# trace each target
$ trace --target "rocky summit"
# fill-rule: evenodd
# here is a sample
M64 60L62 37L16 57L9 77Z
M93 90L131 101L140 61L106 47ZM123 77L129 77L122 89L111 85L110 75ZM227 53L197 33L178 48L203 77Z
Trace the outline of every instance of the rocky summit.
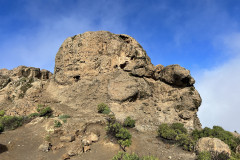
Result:
M142 134L155 132L160 124L178 122L183 123L187 130L200 129L201 125L197 115L198 108L201 104L201 98L194 86L195 81L188 70L176 64L167 66L159 65L154 66L151 61L146 52L138 42L133 38L124 34L115 34L105 31L99 31L95 32L87 32L67 38L63 43L56 54L55 63L55 68L53 74L46 70L41 70L38 68L21 66L12 70L0 69L0 109L5 110L7 115L22 116L31 114L36 112L36 106L40 105L49 106L53 109L53 117L48 119L36 119L25 126L29 129L35 125L39 125L43 131L38 131L44 134L51 132L60 136L65 136L65 139L72 139L67 142L62 142L56 145L52 143L53 147L65 148L67 153L66 158L71 155L70 150L76 154L83 151L77 147L77 142L88 136L87 132L91 126L93 130L107 123L106 115L98 113L97 108L98 104L103 103L107 104L112 112L115 116L117 121L123 122L126 117L130 116L136 121L135 132ZM60 128L55 129L52 125L59 115L63 114L71 116L65 124ZM101 137L101 128L99 132L89 131L89 135L94 133ZM47 146L44 148L47 152L49 147L47 142ZM63 147L59 144L68 143ZM71 138L75 135L75 139Z

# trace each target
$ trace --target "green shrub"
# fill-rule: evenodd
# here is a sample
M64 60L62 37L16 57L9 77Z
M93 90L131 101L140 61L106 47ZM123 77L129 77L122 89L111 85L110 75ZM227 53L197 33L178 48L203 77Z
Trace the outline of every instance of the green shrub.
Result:
M170 140L175 140L175 139L177 135L177 134L174 129L171 128L168 124L164 123L162 124L158 127L158 136L159 136L165 139Z
M123 148L125 151L125 148L130 146L131 144L131 135L129 131L125 128L121 128L118 133L115 134L117 135L115 135L118 140L119 138L118 142Z
M195 141L190 138L188 134L179 134L176 138L177 143L185 150L192 151L194 150L195 142Z
M231 155L230 160L240 160L240 153L236 153L232 152Z
M119 123L117 122L113 123L108 123L107 128L106 126L107 133L112 135L113 136L117 139L119 144L125 152L125 148L130 146L131 144L131 136L130 132Z
M124 127L128 127L132 128L135 127L135 119L134 121L131 117L127 117L124 121L123 125Z
M59 118L59 119L63 120L61 119L66 119L71 117L68 115L60 115Z
M0 113L0 117L4 116L5 115L5 111L3 110L1 110Z
M230 159L229 155L223 152L211 158L213 159L222 160L226 160Z
M115 123L116 122L116 118L114 114L109 114L107 118L109 124L110 123Z
M98 103L98 113L109 114L111 112L109 107L104 103L100 103L99 105Z
M108 123L107 127L106 128L107 132L115 136L119 131L122 127L120 123L116 122L114 123Z
M141 159L144 160L159 160L159 159L153 156L145 156Z
M38 112L40 117L50 117L51 116L53 111L50 107L46 107L42 105L38 105L37 109L37 113Z
M61 122L56 120L54 122L54 127L58 128L62 126Z
M64 123L66 123L68 118L70 118L70 116L68 115L61 115L57 118L61 119Z
M177 132L179 134L184 133L182 134L187 134L187 130L182 123L172 123L171 126L172 129L176 131L174 132Z
M192 133L192 137L196 140L203 137L212 137L217 138L221 140L227 144L233 152L234 151L235 151L237 146L240 144L240 139L236 137L234 137L232 133L228 131L225 131L222 127L218 126L213 126L213 129L206 127L202 130L194 130Z
M200 152L197 156L197 160L211 160L211 153L209 152Z
M139 160L141 159L137 156L139 155L133 154L135 153L131 154L124 152L119 152L117 155L112 158L112 160Z
M159 160L159 159L153 156L146 156L142 157L142 158L138 156L138 155L134 153L130 154L125 152L118 152L118 154L113 157L112 160Z
M32 118L39 117L39 113L32 113L27 117Z
M184 150L193 151L195 145L195 141L188 135L187 130L184 126L183 124L179 123L174 123L170 125L164 123L160 125L157 132L158 132L158 136L165 139L169 140L173 140L174 142L179 144Z
M4 130L7 129L13 130L22 125L24 120L24 119L23 117L11 116L4 116L0 118L0 124Z

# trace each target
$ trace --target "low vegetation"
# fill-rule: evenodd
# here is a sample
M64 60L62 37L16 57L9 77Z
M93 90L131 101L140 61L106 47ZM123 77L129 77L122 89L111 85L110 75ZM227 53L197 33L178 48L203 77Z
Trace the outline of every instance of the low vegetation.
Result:
M194 140L197 140L203 137L208 137L217 138L221 140L227 144L233 152L234 151L235 151L237 146L240 145L240 139L234 136L233 135L231 132L227 131L225 131L222 127L218 126L213 126L213 129L206 127L202 130L195 130L192 132L192 136Z
M5 130L13 130L21 126L25 123L27 123L32 120L32 119L40 116L41 117L49 117L51 116L53 111L50 107L46 107L42 105L38 105L37 109L38 113L33 113L27 116L15 116L5 115L5 111L3 110L0 111L0 133L4 131Z
M39 113L33 113L28 116L30 119L34 118L39 117Z
M240 153L238 153L232 152L230 159L231 160L240 160Z
M70 118L70 116L68 115L60 115L58 118L64 122L65 123L66 123L68 118Z
M47 135L46 135L44 139L46 140L44 141L51 142L51 135L49 134Z
M127 117L124 121L123 125L124 127L128 127L132 128L135 127L135 119L134 121L131 117Z
M157 132L158 132L158 136L164 139L169 140L170 140L177 143L181 146L182 146L184 150L193 151L195 143L188 134L186 129L182 123L174 123L170 125L165 123L164 123L160 125Z
M58 128L62 126L61 122L56 120L54 122L54 127Z
M130 154L125 152L120 152L111 159L113 160L159 160L159 159L153 156L148 156L140 157L136 154L134 153Z
M197 160L211 160L211 153L207 151L205 152L200 152L197 156Z
M48 106L40 105L40 103L37 107L37 112L38 112L40 117L48 117L52 116L52 114L53 110Z
M114 121L115 122L109 122L106 128L108 134L112 135L113 136L117 139L119 144L125 152L125 148L130 146L132 142L131 139L132 136L131 135L129 131L125 128L118 122Z
M96 109L98 109L98 113L109 114L110 113L110 109L107 104L103 103L99 103L101 104L98 104L98 108Z
M0 110L0 117L1 117L5 115L5 111L4 110Z
M98 113L106 114L108 115L107 120L108 118L108 123L106 129L107 133L112 136L116 138L121 148L125 151L126 151L126 147L128 147L130 146L132 142L131 139L132 135L130 133L127 129L123 127L123 125L116 121L114 114L110 114L111 111L109 107L104 103L100 103L97 108L98 109ZM126 118L124 122L124 126L129 127L134 127L136 122L129 117L127 118Z
M21 80L20 78L19 84L22 84L21 88L20 86L21 93L19 94L19 98L24 98L25 94L26 93L28 89L32 87L32 82L33 84L34 79L32 78L28 80L26 78L22 78Z
M26 117L18 116L20 117L16 116L12 116L4 115L5 116L1 116L0 119L0 133L4 131L5 130L13 130L19 127L19 126L23 126L22 125L26 119Z
M196 143L200 138L205 137L217 138L221 140L227 144L230 148L232 151L232 157L230 157L226 154L222 153L223 154L215 155L214 153L206 152L202 152L197 155L197 159L200 160L210 160L212 159L225 160L229 159L234 160L240 159L240 155L236 153L235 152L237 146L240 145L240 139L234 136L231 132L227 131L225 131L222 127L216 126L215 126L211 129L207 127L201 130L195 130L191 133L189 134L183 124L179 123L168 124L164 123L159 126L157 133L158 131L158 136L166 140L179 144L184 150L193 151Z

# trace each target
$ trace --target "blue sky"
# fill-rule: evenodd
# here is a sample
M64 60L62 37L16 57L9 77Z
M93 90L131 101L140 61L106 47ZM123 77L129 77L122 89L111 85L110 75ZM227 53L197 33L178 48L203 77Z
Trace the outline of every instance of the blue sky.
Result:
M153 64L164 64L162 65L178 64L190 70L196 81L196 87L202 96L203 102L198 114L203 125L204 126L220 125L227 129L232 131L236 130L240 132L240 127L238 123L240 120L240 99L240 84L239 86L240 77L239 73L240 67L240 0L143 0L70 0L66 1L62 0L17 0L13 1L5 0L0 0L0 68L4 68L11 69L20 65L32 66L47 69L53 72L55 56L62 42L68 37L88 31L107 30L118 34L122 33L127 34L135 38L143 47L151 58Z

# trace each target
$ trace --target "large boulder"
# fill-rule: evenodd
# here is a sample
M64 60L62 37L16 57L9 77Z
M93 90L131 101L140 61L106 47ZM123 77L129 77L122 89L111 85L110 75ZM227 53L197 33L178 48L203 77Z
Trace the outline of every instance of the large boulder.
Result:
M195 81L191 76L189 70L186 69L178 65L169 65L162 69L159 73L159 79L167 83L172 85L181 87L192 86L195 82Z
M87 32L82 34L67 38L63 43L60 48L56 56L55 63L55 68L54 73L55 81L61 84L70 84L82 78L87 77L91 77L108 72L112 72L118 69L121 69L131 73L136 76L150 76L153 72L153 66L150 61L150 59L147 55L145 51L137 41L131 37L127 35L121 34L117 35L106 31L99 31L97 32Z
M206 151L209 151L212 155L213 157L217 157L218 155L223 154L229 156L231 155L231 151L228 145L224 143L224 142L217 138L203 137L204 138L199 139L196 145L196 150L198 153Z

